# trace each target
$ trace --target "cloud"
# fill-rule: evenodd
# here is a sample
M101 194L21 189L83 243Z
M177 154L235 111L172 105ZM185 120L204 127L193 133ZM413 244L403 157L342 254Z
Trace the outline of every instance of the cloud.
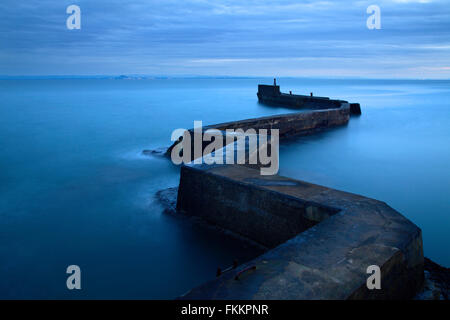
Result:
M422 77L423 70L432 75L434 67L450 65L448 50L450 31L450 9L444 1L380 1L382 24L382 30L370 30L366 29L367 7L374 1L302 1L292 0L266 1L250 0L246 1L226 0L96 0L62 1L41 0L35 3L3 0L0 5L0 74L104 74L149 73L173 75L188 74L211 75L257 75L275 72L279 75L307 74L324 73L326 65L330 72L343 75L380 76L402 75L406 77ZM67 30L65 24L67 6L75 3L82 8L82 30ZM450 73L436 68L436 77L448 77Z
M433 1L431 0L393 0L393 2L402 3L429 3Z

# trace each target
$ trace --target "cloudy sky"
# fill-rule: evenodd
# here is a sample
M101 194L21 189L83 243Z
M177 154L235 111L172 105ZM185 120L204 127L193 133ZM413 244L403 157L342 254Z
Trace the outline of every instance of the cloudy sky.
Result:
M106 75L129 74L163 75L292 76L393 78L450 78L450 0L404 0L336 1L283 0L275 1L252 0L14 0L0 0L0 75ZM81 9L81 30L68 30L66 26L66 7L76 3ZM377 4L381 9L381 30L369 30L366 25L368 5Z

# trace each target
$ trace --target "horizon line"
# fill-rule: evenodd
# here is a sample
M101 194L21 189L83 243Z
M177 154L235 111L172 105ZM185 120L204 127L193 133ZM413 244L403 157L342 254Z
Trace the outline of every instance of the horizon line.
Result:
M327 77L319 76L259 76L249 75L245 76L241 75L198 75L194 74L190 75L189 74L183 75L162 75L140 74L109 74L87 75L76 75L72 74L70 75L0 75L0 80L29 80L74 79L104 79L127 80L134 80L157 79L161 80L166 79L232 79L256 79L267 78L271 79L275 78L280 79L321 79L344 80L381 80L398 81L402 80L419 81L449 81L450 78L416 78L400 77L396 78L376 77L340 76L331 76Z

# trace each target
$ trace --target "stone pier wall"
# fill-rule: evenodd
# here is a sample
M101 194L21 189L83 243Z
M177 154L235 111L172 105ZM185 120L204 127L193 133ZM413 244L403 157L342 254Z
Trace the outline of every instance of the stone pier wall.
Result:
M188 299L408 299L414 297L423 282L423 270L424 262L421 230L409 220L383 202L361 196L276 175L268 176L260 175L260 171L248 165L196 165L191 163L182 166L177 201L177 211L197 217L267 248L265 254L226 273L214 280L193 289L181 298ZM309 102L322 110L287 114L230 122L203 127L203 131L213 128L222 131L229 129L255 130L264 129L278 129L281 141L285 138L313 133L317 131L347 124L351 114L360 114L360 106L343 101L317 97L289 96L279 93L279 88L264 86L260 92L274 92L278 99L299 100L302 108ZM368 267L373 265L381 267L381 290L369 290L366 285ZM169 156L173 146L168 151Z
M306 112L300 112L288 114L263 117L259 118L236 121L218 124L204 127L204 129L214 128L219 130L234 129L240 128L246 130L251 127L256 130L263 129L278 129L280 133L280 137L289 137L311 133L317 130L335 127L348 123L350 116L350 105L347 103L343 103L339 108Z
M184 166L181 169L181 177L178 194L177 209L202 218L210 223L232 231L265 247L272 248L284 242L305 230L324 220L339 210L316 203L289 196L258 186L258 182L249 177L248 183L240 183L235 180L212 174L195 166L188 167ZM280 185L294 185L298 183L281 179L275 182Z
M210 223L232 231L270 248L265 254L210 282L193 289L182 298L189 299L408 299L413 297L422 284L424 263L421 230L406 218L383 202L361 196L279 176L261 176L258 170L239 165L197 166L182 166L177 205L177 210L200 217ZM381 268L381 290L367 290L367 266L376 265ZM239 271L248 270L236 280Z
M311 134L318 131L347 124L350 118L350 104L346 103L342 103L338 108L314 111L306 112L299 112L287 114L263 117L243 120L216 124L203 127L203 131L210 129L216 129L222 131L229 129L241 129L245 131L249 129L259 130L262 129L278 129L280 139L290 138L291 137ZM166 155L170 156L172 149L179 142L176 142L168 148ZM194 129L189 129L192 137L194 134ZM191 154L194 154L193 149ZM208 144L206 143L203 148Z

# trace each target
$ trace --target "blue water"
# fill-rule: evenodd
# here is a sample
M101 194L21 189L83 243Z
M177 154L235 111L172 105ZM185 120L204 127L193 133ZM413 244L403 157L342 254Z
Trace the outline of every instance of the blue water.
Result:
M195 119L207 124L293 111L288 109L268 107L257 103L256 88L259 82L271 83L272 79L174 79L146 80L61 79L57 80L0 80L0 298L173 298L214 277L217 266L226 267L235 259L243 262L261 252L183 219L166 214L154 196L156 191L178 185L178 169L165 158L141 156L141 150L169 146L172 129L192 127ZM352 119L347 126L291 141L280 148L280 174L384 200L423 229L425 255L444 265L450 266L450 254L447 248L450 243L450 81L410 81L279 79L283 91L328 96L361 103L363 116ZM66 290L66 267L72 264L80 265L82 272L82 291Z

